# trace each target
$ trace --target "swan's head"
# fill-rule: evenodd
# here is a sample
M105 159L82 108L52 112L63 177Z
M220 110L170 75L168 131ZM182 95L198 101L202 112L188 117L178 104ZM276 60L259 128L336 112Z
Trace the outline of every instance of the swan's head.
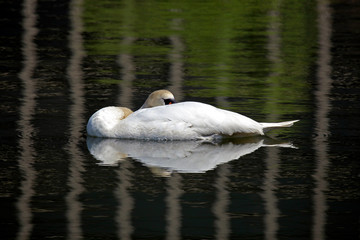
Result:
M144 104L142 105L141 109L144 108L149 108L157 106L169 105L170 104L175 103L175 99L173 94L170 91L166 90L159 90L152 92L148 97Z

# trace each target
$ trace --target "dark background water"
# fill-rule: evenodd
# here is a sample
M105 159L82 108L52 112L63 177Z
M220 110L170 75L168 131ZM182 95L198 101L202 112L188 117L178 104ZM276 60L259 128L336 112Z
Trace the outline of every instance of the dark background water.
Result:
M0 167L1 239L159 239L358 239L360 227L359 115L360 41L360 6L358 1L229 1L225 2L87 1L1 1L0 28ZM86 120L99 108L111 105L120 105L136 109L140 107L150 92L162 88L171 89L178 101L196 100L244 114L258 121L302 120L291 128L269 134L278 142L292 142L297 148L268 147L255 148L263 139L209 146L168 143L149 146L142 142L101 142L91 146L85 132ZM194 162L171 158L164 162L158 157L151 162L139 153L153 153L148 149L173 156L183 151L194 157ZM100 146L98 153L108 154L107 158L94 154L92 146ZM239 151L238 157L227 157L231 151ZM240 157L243 149L252 153Z

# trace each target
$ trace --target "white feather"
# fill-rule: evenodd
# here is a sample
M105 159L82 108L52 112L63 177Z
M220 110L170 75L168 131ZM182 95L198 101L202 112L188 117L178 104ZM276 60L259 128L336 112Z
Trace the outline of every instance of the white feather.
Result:
M274 128L280 128L287 127L291 127L294 123L300 121L298 120L291 120L293 121L288 121L276 123L260 123L263 128L263 131L266 132Z

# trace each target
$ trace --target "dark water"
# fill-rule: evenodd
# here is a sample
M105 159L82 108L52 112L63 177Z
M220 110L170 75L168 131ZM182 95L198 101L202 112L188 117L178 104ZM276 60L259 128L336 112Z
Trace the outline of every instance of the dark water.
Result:
M359 239L360 219L359 101L360 91L360 4L356 1L236 1L216 2L94 1L26 1L1 1L0 29L0 163L1 239L319 239ZM195 142L152 142L88 139L85 130L87 119L99 108L111 105L121 105L135 109L139 108L150 92L161 88L171 89L178 101L195 100L244 114L258 121L276 121L302 119L293 128L272 132L269 138L238 139L232 142L213 144L202 144Z

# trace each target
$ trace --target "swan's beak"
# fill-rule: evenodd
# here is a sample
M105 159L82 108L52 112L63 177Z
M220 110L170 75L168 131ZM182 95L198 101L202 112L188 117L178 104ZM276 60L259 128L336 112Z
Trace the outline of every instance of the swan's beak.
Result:
M167 99L164 99L165 105L170 105L176 103L175 99L169 99L171 98Z

